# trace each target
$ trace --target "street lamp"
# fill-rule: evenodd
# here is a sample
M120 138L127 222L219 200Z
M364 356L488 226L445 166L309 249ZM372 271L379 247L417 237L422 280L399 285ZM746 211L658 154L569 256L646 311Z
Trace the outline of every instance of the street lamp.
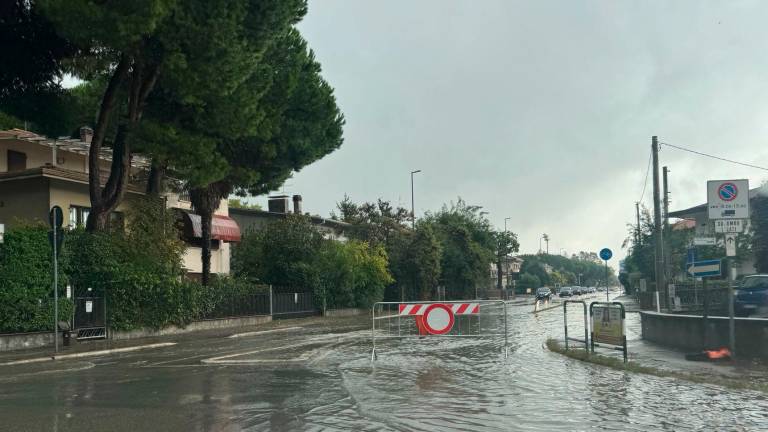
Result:
M416 170L410 172L411 179L412 211L412 228L415 228L415 215L414 196L414 174L419 173L422 171L420 170Z
M549 240L550 240L548 235L545 232L542 236L542 239L545 241L546 245L546 254L549 255L549 248L548 250Z

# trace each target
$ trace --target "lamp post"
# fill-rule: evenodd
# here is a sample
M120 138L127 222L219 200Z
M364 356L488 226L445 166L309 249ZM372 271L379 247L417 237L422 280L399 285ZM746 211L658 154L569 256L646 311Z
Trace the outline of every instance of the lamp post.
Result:
M548 249L549 243L549 237L545 232L542 236L542 237L546 244L546 253L548 256L549 252L549 247Z
M410 175L411 177L411 187L412 209L412 228L416 229L415 228L415 215L414 194L414 174L419 173L422 171L420 170L414 170L416 171L411 171Z

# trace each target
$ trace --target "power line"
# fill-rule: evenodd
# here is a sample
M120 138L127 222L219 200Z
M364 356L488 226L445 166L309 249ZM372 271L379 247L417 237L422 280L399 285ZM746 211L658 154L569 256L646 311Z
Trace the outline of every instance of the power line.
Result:
M651 165L651 160L652 156L653 155L649 154L649 157L644 181L641 196L638 202L642 203L643 202L643 198L647 187L648 181L648 177Z
M768 168L750 164L736 161L712 155L686 148L663 142L659 143L669 147L703 156L723 161L740 165L761 170L768 171Z

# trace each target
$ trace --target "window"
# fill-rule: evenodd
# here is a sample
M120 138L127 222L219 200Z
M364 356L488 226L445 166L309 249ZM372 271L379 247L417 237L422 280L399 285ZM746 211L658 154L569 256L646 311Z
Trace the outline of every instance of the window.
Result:
M27 158L25 153L8 150L7 155L7 164L9 172L17 171L21 171L26 169L26 160Z
M71 230L79 227L85 227L90 213L90 208L86 207L70 205L69 208L69 223L68 225ZM111 212L108 223L108 229L122 231L124 228L124 215L120 212Z
M69 228L72 229L85 226L90 212L90 208L70 205L69 208Z

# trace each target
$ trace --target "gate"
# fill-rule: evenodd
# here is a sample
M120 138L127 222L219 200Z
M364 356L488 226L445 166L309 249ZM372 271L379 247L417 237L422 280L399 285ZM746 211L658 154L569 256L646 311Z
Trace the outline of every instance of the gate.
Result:
M73 320L75 333L78 340L93 339L103 339L107 337L106 324L106 300L102 297L90 296L88 297L76 297L75 301L74 316Z
M430 302L378 302L373 305L371 334L372 344L371 361L377 359L377 340L388 339L404 340L426 338L470 338L503 340L502 350L506 359L508 352L507 319L506 302L499 300L488 301L452 301Z
M285 292L281 293L272 293L272 304L271 315L278 316L282 315L283 317L313 315L319 312L314 303L313 293L309 292Z

